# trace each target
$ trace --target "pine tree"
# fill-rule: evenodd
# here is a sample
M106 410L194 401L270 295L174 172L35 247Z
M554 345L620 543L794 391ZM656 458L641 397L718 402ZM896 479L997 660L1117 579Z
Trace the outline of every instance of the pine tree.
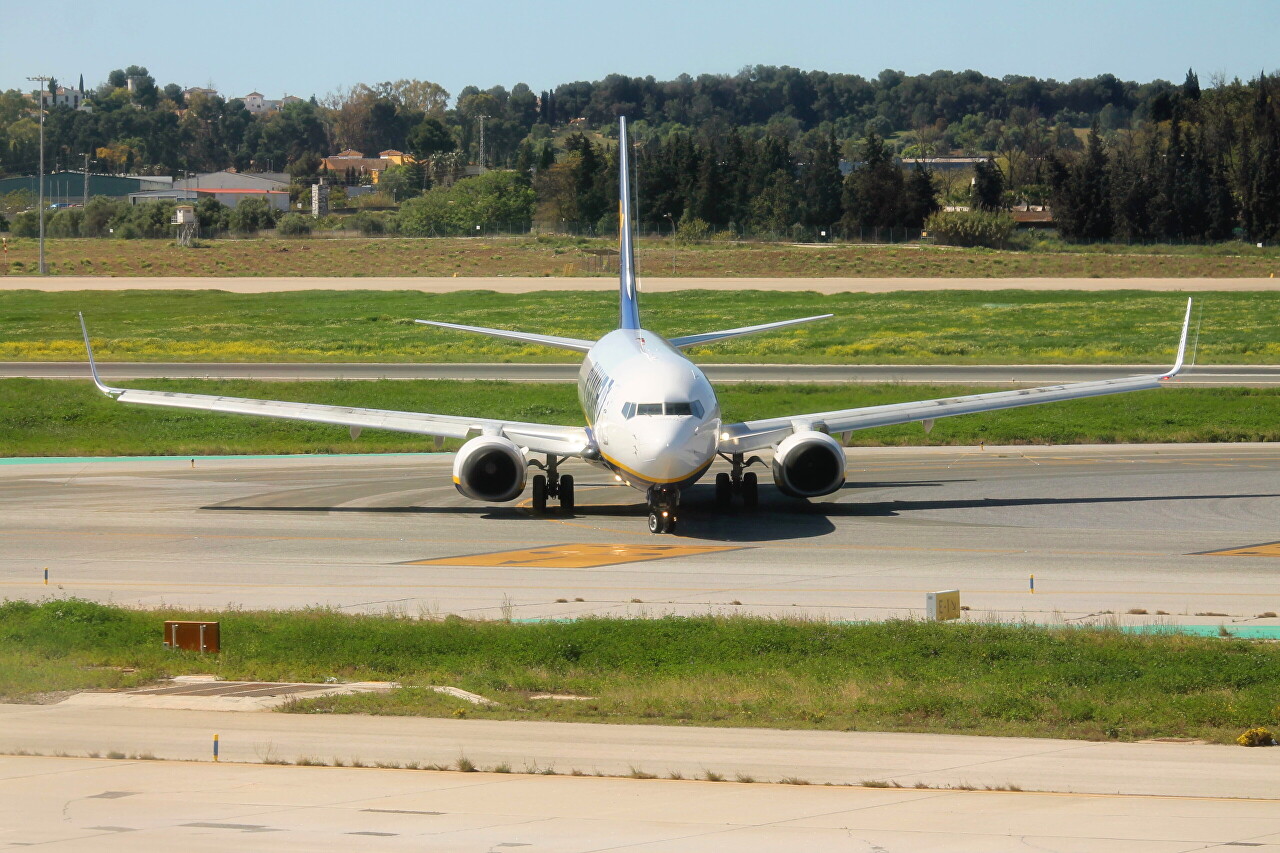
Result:
M842 179L839 166L839 152L834 134L830 134L821 139L809 158L809 162L803 173L803 205L802 222L814 229L829 231L839 220L842 213L841 199Z
M929 216L941 209L937 196L938 190L933 174L924 164L917 162L906 182L902 224L906 227L914 229L921 228Z

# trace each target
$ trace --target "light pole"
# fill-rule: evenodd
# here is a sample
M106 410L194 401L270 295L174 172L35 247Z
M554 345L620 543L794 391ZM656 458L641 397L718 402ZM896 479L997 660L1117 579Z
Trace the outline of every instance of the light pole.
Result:
M51 78L47 76L27 77L28 81L41 83L38 93L37 105L39 112L39 170L38 187L39 247L38 270L40 275L45 275L47 271L45 259L45 215L44 192L44 111L43 102L45 85Z

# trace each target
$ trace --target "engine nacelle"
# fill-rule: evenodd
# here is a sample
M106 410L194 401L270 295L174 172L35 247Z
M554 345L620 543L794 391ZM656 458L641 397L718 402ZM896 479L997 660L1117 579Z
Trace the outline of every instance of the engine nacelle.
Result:
M846 463L843 449L837 441L827 434L815 431L802 431L789 436L775 449L773 461L773 473L775 485L786 495L803 498L820 496L835 492L844 484Z
M524 492L526 481L526 459L518 446L508 438L496 436L479 436L466 442L456 455L453 470L453 481L459 492L471 499L488 502L507 502L515 499Z

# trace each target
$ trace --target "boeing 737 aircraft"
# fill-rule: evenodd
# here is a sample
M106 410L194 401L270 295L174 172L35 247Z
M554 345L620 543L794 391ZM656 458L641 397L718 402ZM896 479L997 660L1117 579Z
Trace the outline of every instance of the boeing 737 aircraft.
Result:
M355 437L363 427L466 440L455 457L452 480L463 496L483 502L510 502L523 495L530 466L542 472L532 478L532 506L542 513L551 497L568 513L574 508L574 478L558 469L564 460L576 457L608 471L616 481L647 494L651 533L674 533L681 492L700 479L719 456L731 469L715 475L716 504L728 508L736 494L748 509L758 502L757 476L746 468L762 462L753 452L771 449L773 482L783 494L803 499L837 492L845 483L846 457L837 435L865 428L920 422L928 431L936 418L1161 387L1182 368L1191 311L1189 301L1174 366L1167 373L788 416L724 424L714 390L702 371L684 356L682 349L831 317L824 315L666 339L641 325L633 251L626 119L619 126L620 238L620 306L618 328L595 341L418 320L423 324L586 353L577 384L587 426L575 427L455 416L116 388L105 385L98 374L83 317L81 323L93 379L99 390L120 402L281 418L347 426Z

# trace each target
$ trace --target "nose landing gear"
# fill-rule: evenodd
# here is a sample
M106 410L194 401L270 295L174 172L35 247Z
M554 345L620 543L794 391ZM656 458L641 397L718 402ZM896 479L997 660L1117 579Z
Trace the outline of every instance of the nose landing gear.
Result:
M546 471L545 475L541 474L535 475L532 480L532 509L539 514L546 512L548 498L557 498L562 512L572 513L575 507L574 480L573 475L560 475L557 468L561 458L548 454L546 464L531 459L528 464Z
M676 510L678 506L680 494L678 489L670 486L653 486L648 490L649 513L648 521L651 534L674 533L677 525Z

